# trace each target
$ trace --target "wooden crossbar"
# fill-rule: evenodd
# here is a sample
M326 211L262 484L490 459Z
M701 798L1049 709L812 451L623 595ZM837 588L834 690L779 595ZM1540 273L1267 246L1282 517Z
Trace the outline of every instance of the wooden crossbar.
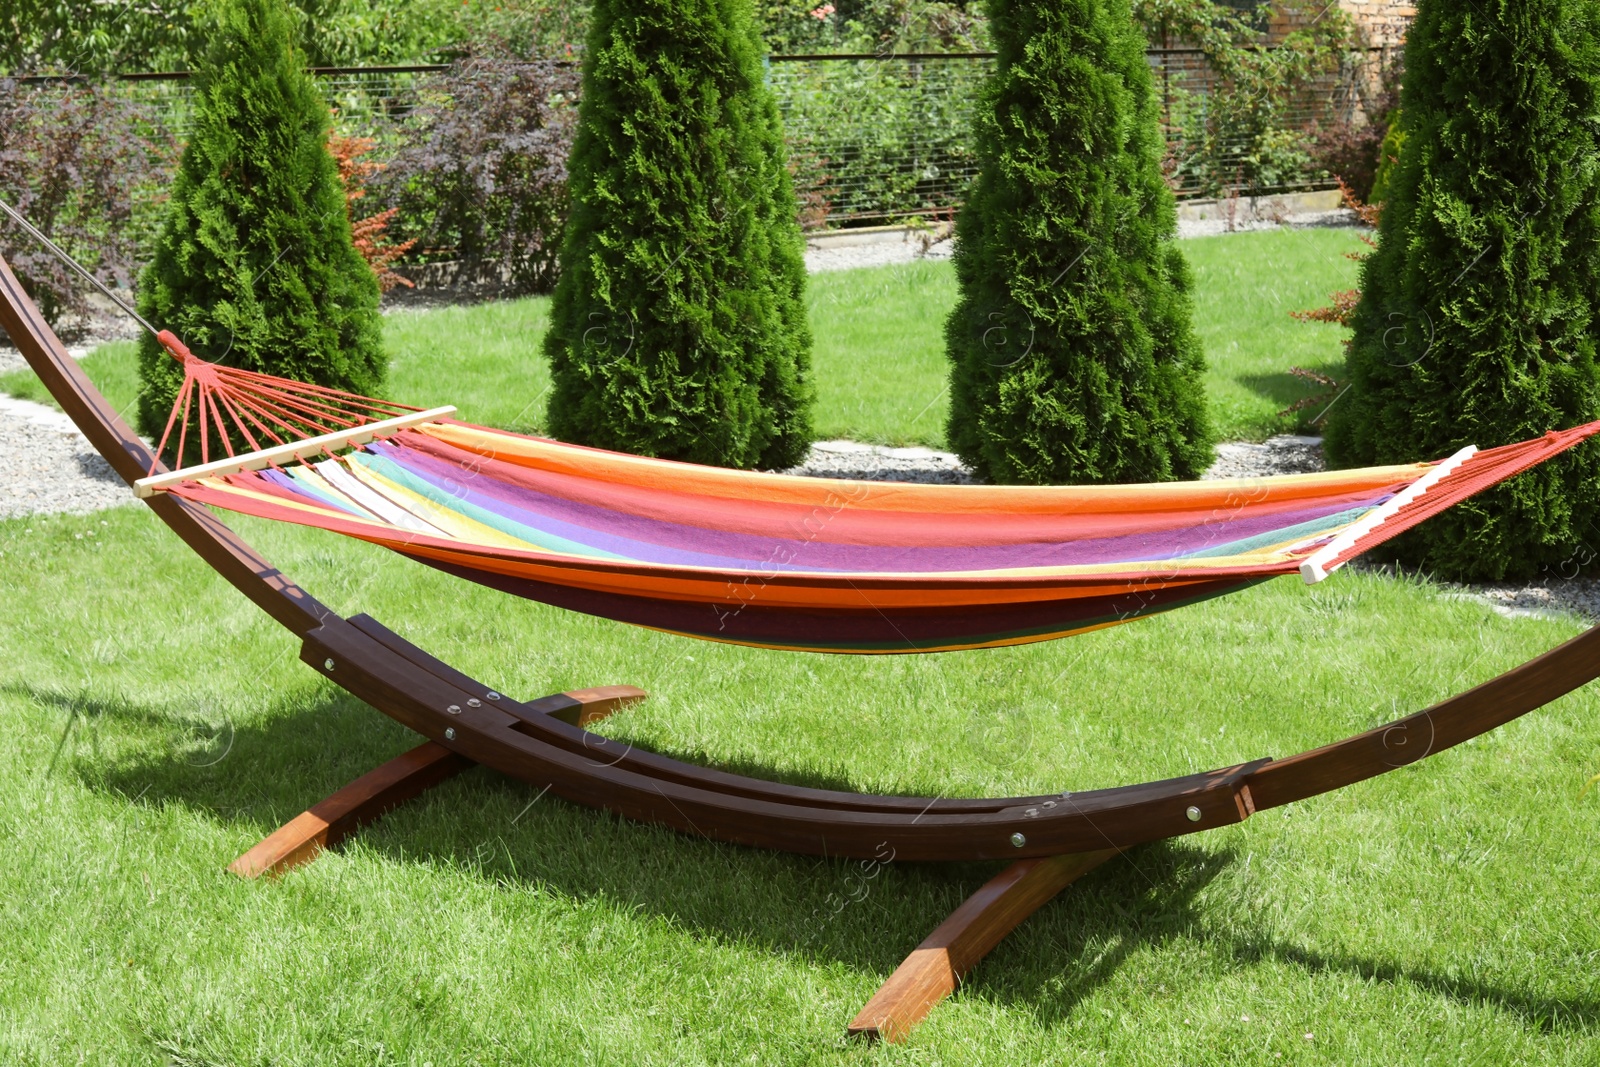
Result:
M290 820L229 864L228 871L247 879L280 874L309 862L362 827L427 790L476 765L473 761L431 740L374 769ZM524 705L503 696L497 701L516 714L544 714L577 725L592 724L648 697L643 689L620 684L558 693ZM358 617L367 630L408 648L407 643L369 617ZM428 660L433 670L466 679L441 662Z
M296 817L233 861L227 869L241 877L253 878L266 874L275 875L315 859L323 850L336 844L355 830L436 785L474 766L473 762L430 740L373 770Z
M1305 584L1315 584L1325 579L1333 562L1358 541L1387 521L1454 471L1478 451L1477 447L1469 445L1439 463L1428 473L1361 520L1347 529L1322 549L1301 563L1300 572Z
M134 496L143 499L183 482L261 469L294 458L298 455L366 443L381 435L451 415L457 411L456 406L446 405L307 439L140 479L134 483Z

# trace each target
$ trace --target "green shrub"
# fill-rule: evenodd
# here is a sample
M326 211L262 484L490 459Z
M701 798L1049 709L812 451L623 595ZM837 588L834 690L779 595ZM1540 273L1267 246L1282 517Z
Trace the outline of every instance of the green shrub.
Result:
M337 164L326 148L330 116L292 43L293 25L282 0L235 0L222 10L206 63L195 75L196 109L192 130L172 186L170 210L140 285L140 310L148 320L177 334L202 358L371 395L380 390L386 366L381 344L378 279L354 247ZM140 427L149 434L160 432L182 379L180 368L147 336L141 346Z
M1382 203L1389 196L1389 182L1402 152L1406 135L1403 125L1403 114L1397 107L1389 116L1387 128L1378 151L1378 160L1368 200L1374 203Z
M1349 355L1350 393L1330 412L1326 450L1341 465L1435 459L1470 444L1491 448L1600 417L1600 387L1595 360L1600 274L1600 160L1595 122L1600 109L1600 30L1594 5L1573 0L1527 0L1479 6L1424 0L1409 34L1403 91L1404 139L1399 160L1388 172L1378 248L1364 263ZM1591 443L1436 517L1394 545L1395 557L1450 578L1527 578L1543 567L1564 564L1592 536L1600 497L1600 446Z
M572 66L552 61L522 61L488 45L478 54L457 62L419 86L419 104L406 118L401 146L375 181L378 202L397 209L396 232L429 248L445 248L460 267L457 280L508 294L546 292L554 285L562 230L567 216L567 165L573 142L579 74Z
M556 437L613 449L735 467L784 467L801 461L810 445L809 329L803 300L804 268L794 195L786 168L776 105L763 83L761 53L749 5L741 0L605 0L594 5L569 185L572 205L546 342L554 380L548 422Z
M1118 482L1197 477L1210 464L1211 444L1202 385L1203 357L1191 329L1187 268L1175 243L1176 211L1161 172L1163 145L1141 34L1131 20L1126 0L994 0L990 25L999 52L997 72L985 88L976 137L981 171L959 221L955 262L962 295L947 324L947 348L952 361L949 439L955 451L985 478L997 482Z

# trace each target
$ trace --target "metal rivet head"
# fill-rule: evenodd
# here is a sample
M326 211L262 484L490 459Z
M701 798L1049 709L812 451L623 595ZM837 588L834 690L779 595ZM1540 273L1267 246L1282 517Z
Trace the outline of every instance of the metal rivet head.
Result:
M1024 817L1031 818L1037 817L1039 812L1039 808L1027 808L1024 813Z
M454 740L456 736L456 732L454 728L447 728L445 731L445 738L448 740Z
M1020 832L1014 832L1010 837L1010 842L1014 847L1021 848L1026 844L1026 837Z
M476 708L481 707L482 705L481 701L476 698L469 698L467 703L469 707Z
M1043 802L1043 807L1048 808L1052 808L1056 805L1056 801L1052 800L1048 800Z
M460 706L452 704L447 707L447 713L454 715L459 715L462 710Z
M331 658L326 658L324 664L325 669L332 671L335 667L335 661Z
M1060 793L1060 797L1063 799L1070 799L1073 794L1069 791Z
M1202 810L1197 806L1189 806L1186 811L1186 815L1189 821L1194 822L1199 822L1202 817Z
M497 701L501 699L501 694L495 691L491 691L485 694L488 700Z

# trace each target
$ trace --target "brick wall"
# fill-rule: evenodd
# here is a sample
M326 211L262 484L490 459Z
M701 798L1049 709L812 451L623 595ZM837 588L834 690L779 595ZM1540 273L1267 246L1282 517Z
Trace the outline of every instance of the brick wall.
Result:
M1407 29L1415 16L1416 10L1414 3L1402 2L1395 0L1340 0L1341 7L1350 14L1365 37L1368 46L1394 47L1402 44Z
M1351 16L1369 47L1396 47L1403 43L1405 32L1415 16L1415 3L1403 0L1338 0L1339 6ZM1302 27L1320 16L1324 8L1323 0L1277 0L1269 17L1269 28L1271 41L1279 41L1295 28Z

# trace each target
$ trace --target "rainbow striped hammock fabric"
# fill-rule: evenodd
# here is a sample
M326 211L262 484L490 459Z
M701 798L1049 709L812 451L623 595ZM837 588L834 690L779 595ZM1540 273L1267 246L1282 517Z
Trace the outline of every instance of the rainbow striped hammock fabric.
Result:
M1441 462L1253 479L1117 486L1030 488L848 481L733 471L611 453L441 419L414 426L340 457L184 482L168 490L192 501L346 534L495 589L593 615L709 640L830 653L906 653L1001 646L1050 639L1106 627L1298 572L1310 582L1428 517L1599 432L1600 422L1493 450L1466 449Z

